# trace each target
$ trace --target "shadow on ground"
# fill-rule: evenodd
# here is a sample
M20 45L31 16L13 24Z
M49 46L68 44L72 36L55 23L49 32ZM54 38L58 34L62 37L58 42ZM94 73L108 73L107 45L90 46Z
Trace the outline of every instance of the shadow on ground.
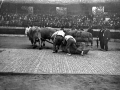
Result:
M0 90L119 90L120 88L120 76L102 75L89 75L79 74L75 75L71 74L39 74L31 74L11 73L1 73L0 76Z
M0 48L7 48L18 49L38 49L38 43L37 42L37 47L35 48L33 48L32 44L31 43L28 38L29 37L23 36L24 37L15 36L11 37L13 36L0 36ZM45 49L51 49L52 48L52 44L48 43L47 42L46 47L43 48Z

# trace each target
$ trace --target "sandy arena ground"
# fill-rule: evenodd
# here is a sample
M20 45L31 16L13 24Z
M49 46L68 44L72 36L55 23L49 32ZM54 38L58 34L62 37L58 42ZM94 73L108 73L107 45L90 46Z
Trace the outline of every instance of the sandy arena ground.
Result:
M52 45L48 43L46 45L47 48L42 49L44 50L33 49L31 44L27 37L23 36L1 36L0 39L0 90L120 90L120 46L119 48L120 44L119 42L109 42L109 51L101 51L99 47L97 49L95 41L93 48L89 51L87 55L81 56L82 55L77 55L67 56L66 53L60 52L56 54L52 53Z
M24 37L20 37L16 36L17 37L0 37L0 60L0 72L9 72L28 73L35 73L39 74L44 73L69 73L90 74L105 74L116 75L120 75L120 46L119 48L120 44L119 42L109 42L109 51L101 51L100 48L97 49L95 41L93 48L89 51L87 55L81 56L82 55L77 55L67 56L66 53L61 52L54 54L56 53L52 53L52 44L46 43L46 46L47 48L41 50L37 49L39 48L33 49L31 44L27 37L23 36Z

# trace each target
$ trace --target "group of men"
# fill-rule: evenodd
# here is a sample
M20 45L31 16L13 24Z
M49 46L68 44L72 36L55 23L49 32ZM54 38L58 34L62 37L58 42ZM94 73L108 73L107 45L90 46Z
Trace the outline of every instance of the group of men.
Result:
M70 48L72 47L76 50L77 50L76 41L76 39L71 35L66 35L63 28L61 30L57 31L54 33L52 33L54 34L50 37L53 38L53 53L57 53L61 44L65 44L66 43L67 54L70 55L71 55ZM83 50L81 54L82 56L83 54Z
M66 41L67 45L66 43L66 48L69 56L70 54L71 56L70 47L73 47L76 51L77 49L76 44L76 40L73 36L69 35L65 35L64 29L59 31L58 31L53 34L52 37L54 37L53 44L53 53L57 53L59 48L62 42L64 44ZM109 30L103 26L100 30L99 32L98 39L99 37L98 41L100 41L100 46L102 50L108 51L108 43L111 37L110 30ZM82 56L83 54L83 50L81 54Z

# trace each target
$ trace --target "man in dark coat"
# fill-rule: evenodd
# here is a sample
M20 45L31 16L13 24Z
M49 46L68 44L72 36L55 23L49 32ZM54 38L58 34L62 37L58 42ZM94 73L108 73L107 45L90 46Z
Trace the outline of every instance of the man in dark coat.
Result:
M108 41L109 41L111 36L110 32L111 31L105 28L102 28L99 33L99 37L100 45L101 49L106 49L104 50L108 51Z

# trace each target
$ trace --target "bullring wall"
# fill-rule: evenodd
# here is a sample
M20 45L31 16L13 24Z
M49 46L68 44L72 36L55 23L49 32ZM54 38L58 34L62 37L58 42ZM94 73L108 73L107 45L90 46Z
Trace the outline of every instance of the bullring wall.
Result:
M25 28L23 27L0 27L0 34L11 34L24 35L25 33ZM120 30L115 30L111 29L110 32L111 30L111 38L116 39L120 39ZM97 37L98 35L99 29L93 29L94 33L93 31L93 37Z

